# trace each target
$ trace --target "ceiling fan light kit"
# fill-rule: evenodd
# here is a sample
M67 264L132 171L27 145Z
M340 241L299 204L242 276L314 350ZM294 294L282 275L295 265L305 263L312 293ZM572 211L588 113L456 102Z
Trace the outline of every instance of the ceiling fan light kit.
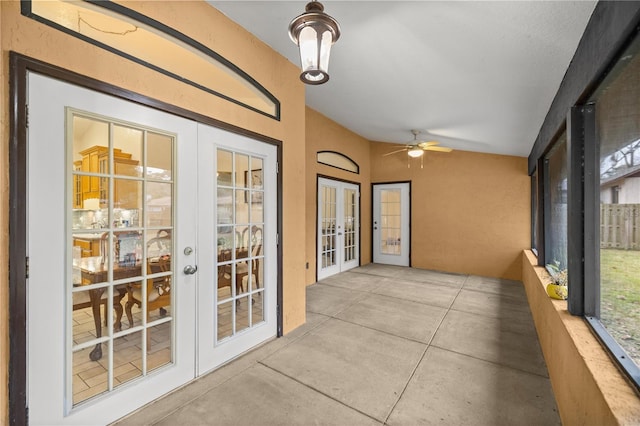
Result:
M313 1L306 5L305 12L292 20L289 26L289 35L293 42L299 46L302 72L300 78L305 84L316 85L322 84L329 80L328 67L331 46L340 38L340 26L335 19L324 12L324 7L319 1Z
M406 151L409 157L414 158L421 158L421 169L423 166L423 155L425 151L449 152L453 149L446 147L435 146L440 144L436 141L418 141L417 138L420 133L420 130L411 130L411 132L414 136L412 143L406 145L400 149L382 155L386 156ZM410 167L410 163L408 163L408 167Z
M417 146L408 150L407 153L410 157L415 158L421 157L424 153L424 150L421 148Z

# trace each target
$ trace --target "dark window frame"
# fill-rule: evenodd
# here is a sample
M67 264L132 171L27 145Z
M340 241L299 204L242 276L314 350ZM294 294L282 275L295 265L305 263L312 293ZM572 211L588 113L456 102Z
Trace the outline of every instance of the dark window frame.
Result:
M539 254L538 248L539 244L538 223L540 219L538 212L538 179L539 175L537 167L530 176L531 180L531 249L537 257Z
M551 185L549 167L549 162L550 156L559 143L565 143L565 157L569 159L568 129L564 123L554 137L551 145L548 151L540 159L540 169L542 172L542 208L538 213L543 218L544 227L542 228L543 242L544 249L542 258L539 257L539 266L544 266L555 259L549 258L549 254L553 251L551 245L553 238L551 237L552 231L550 227L551 223L552 212L551 191L550 192ZM563 199L569 208L565 192ZM567 180L569 176L569 170L567 170ZM567 227L569 215L567 211ZM567 248L567 258L568 256L568 246ZM569 239L569 235L567 235L567 240Z
M577 315L582 314L596 336L605 347L618 365L626 374L636 390L640 390L640 360L634 361L601 322L601 262L600 225L601 215L600 146L596 117L597 102L590 100L588 104L582 107L582 124L581 128L576 129L576 133L581 134L584 149L582 162L584 169L582 176L583 182L584 205L573 207L583 209L584 230L583 253L584 257L583 274L583 312L570 312ZM590 91L590 95L594 96L602 85L610 75L616 75L618 65L623 59L629 46L635 43L640 43L640 25L628 37L615 56L608 65L607 69L600 77L597 85ZM579 285L575 282L569 282L569 292L579 290Z
M569 292L568 309L571 314L584 317L599 340L629 377L636 389L640 389L640 372L637 365L633 363L598 320L600 295L600 184L599 157L595 118L595 105L589 103L590 98L616 64L624 51L640 33L640 2L598 2L574 56L542 125L528 159L528 170L530 175L538 171L537 208L532 214L538 214L536 247L538 252L538 265L544 266L546 261L545 250L545 216L540 214L549 208L545 205L548 195L543 184L547 179L544 173L544 159L556 140L556 135L566 124L568 144L567 164L569 168L568 219L568 245L567 259L569 271Z
M317 164L321 164L341 170L356 174L360 174L360 168L357 162L348 156L340 152L332 150L322 150L317 152L316 156ZM350 163L354 166L355 171L351 170L332 164L328 162L322 161L318 158L321 154L326 154L324 153L330 154L334 154L342 158L346 161Z
M269 91L256 80L236 65L208 47L192 38L158 21L119 4L102 0L84 0L89 3L147 25L192 47L226 67L247 83L261 93L274 104L275 112L270 114L227 95L176 74L168 70L135 57L116 48L88 37L38 15L32 11L32 0L21 0L20 6L22 15L63 32L93 45L101 48L186 84L242 107L281 122L281 105L279 100Z

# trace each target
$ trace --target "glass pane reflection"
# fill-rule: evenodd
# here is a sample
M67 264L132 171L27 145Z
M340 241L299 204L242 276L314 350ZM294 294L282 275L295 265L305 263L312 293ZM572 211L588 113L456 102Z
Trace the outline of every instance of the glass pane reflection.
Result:
M160 180L172 180L173 174L173 145L174 139L173 137L152 132L148 132L147 137L147 164L146 173L149 178Z
M154 227L172 227L173 185L168 183L147 182L147 200L146 204L147 214L147 226Z

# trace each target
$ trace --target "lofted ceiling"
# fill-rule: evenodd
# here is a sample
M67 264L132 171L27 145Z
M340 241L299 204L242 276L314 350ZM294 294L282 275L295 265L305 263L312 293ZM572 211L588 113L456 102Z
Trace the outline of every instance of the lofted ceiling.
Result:
M591 1L340 1L324 0L325 11L340 23L342 34L332 49L329 69L330 79L326 84L306 87L306 105L368 140L395 143L407 143L414 139L410 129L422 130L419 140L436 140L453 149L521 156L528 155L597 2ZM306 1L208 1L216 8L298 66L299 60L297 46L290 40L287 31L289 22L304 11Z

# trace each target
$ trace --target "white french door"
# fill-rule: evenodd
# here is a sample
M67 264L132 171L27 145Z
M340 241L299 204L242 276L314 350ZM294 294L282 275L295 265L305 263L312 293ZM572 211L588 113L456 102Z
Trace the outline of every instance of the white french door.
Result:
M276 190L275 148L188 120L33 73L28 77L28 241L27 396L30 424L108 424L276 334ZM232 242L233 253L229 260L221 256L221 241L244 230L248 243ZM228 269L232 275L230 284L220 285ZM234 203L228 205L228 192L232 191Z
M373 189L373 262L377 263L404 266L409 266L410 234L410 226L409 183L396 183L392 184L374 184Z
M319 177L317 199L318 209L317 239L318 243L317 252L317 270L318 280L357 267L359 263L360 222L359 218L360 204L360 195L358 185Z
M28 186L28 252L30 267L28 282L28 403L30 424L79 424L108 423L194 378L195 312L196 277L181 271L194 261L182 249L196 246L196 198L193 190L197 177L191 163L196 157L197 127L193 122L39 75L29 73ZM149 302L154 295L156 281L170 282L170 297L164 296L163 314ZM140 304L125 309L129 288ZM128 167L119 168L116 156L127 155ZM168 260L162 269L151 269L162 258ZM124 310L132 316L130 324Z
M214 268L200 269L200 281L216 285L201 286L198 297L199 315L198 352L198 370L200 374L212 369L246 351L257 344L275 336L277 331L277 286L277 216L276 147L207 126L198 125L199 140L198 159L199 179L198 198L207 202L199 202L199 236L216 244L200 244L199 264L215 264Z

